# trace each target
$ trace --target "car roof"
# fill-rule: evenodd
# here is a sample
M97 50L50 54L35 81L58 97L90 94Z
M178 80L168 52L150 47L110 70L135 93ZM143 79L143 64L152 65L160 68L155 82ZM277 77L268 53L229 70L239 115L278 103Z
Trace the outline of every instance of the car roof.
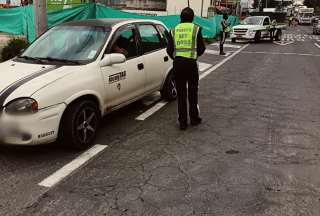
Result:
M61 24L61 25L68 26L97 26L102 27L100 26L107 27L112 27L117 25L134 23L141 22L161 23L161 22L155 20L141 19L121 19L123 18L115 19L111 18L107 18L105 19L90 19L86 20L72 21Z

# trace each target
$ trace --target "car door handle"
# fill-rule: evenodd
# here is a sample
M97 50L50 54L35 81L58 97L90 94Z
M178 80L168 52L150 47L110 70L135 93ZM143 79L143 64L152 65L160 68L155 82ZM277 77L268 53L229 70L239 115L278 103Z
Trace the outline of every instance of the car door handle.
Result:
M141 63L137 65L138 69L139 70L143 70L144 69L144 65L145 64Z
M164 58L164 62L170 61L169 60L168 56L165 56Z

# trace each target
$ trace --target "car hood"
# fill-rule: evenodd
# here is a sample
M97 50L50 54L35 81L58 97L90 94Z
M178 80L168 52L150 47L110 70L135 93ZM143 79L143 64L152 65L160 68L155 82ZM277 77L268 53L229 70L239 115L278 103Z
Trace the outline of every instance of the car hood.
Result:
M13 99L20 97L29 97L35 92L41 88L55 81L56 80L68 75L67 70L63 70L67 67L72 67L70 66L64 66L46 65L25 63L17 62L10 60L0 64L0 106L4 106L5 104Z
M232 28L236 29L253 29L259 27L259 25L237 25Z

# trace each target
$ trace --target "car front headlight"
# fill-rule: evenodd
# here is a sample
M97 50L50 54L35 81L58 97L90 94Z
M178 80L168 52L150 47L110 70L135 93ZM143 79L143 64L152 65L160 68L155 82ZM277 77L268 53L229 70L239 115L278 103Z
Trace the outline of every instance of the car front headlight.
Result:
M248 30L248 34L251 35L255 34L255 31L253 30Z
M5 107L5 109L6 113L14 115L21 115L32 114L38 112L38 105L37 101L31 98L18 98L8 103Z

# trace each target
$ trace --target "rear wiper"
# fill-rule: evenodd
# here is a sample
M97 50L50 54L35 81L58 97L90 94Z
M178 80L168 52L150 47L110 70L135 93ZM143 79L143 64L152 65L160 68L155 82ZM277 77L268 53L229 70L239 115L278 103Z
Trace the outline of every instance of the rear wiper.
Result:
M70 63L78 65L82 64L81 63L80 61L74 60L62 59L50 57L45 57L47 58L39 58L40 60L53 61L61 62L66 63Z

